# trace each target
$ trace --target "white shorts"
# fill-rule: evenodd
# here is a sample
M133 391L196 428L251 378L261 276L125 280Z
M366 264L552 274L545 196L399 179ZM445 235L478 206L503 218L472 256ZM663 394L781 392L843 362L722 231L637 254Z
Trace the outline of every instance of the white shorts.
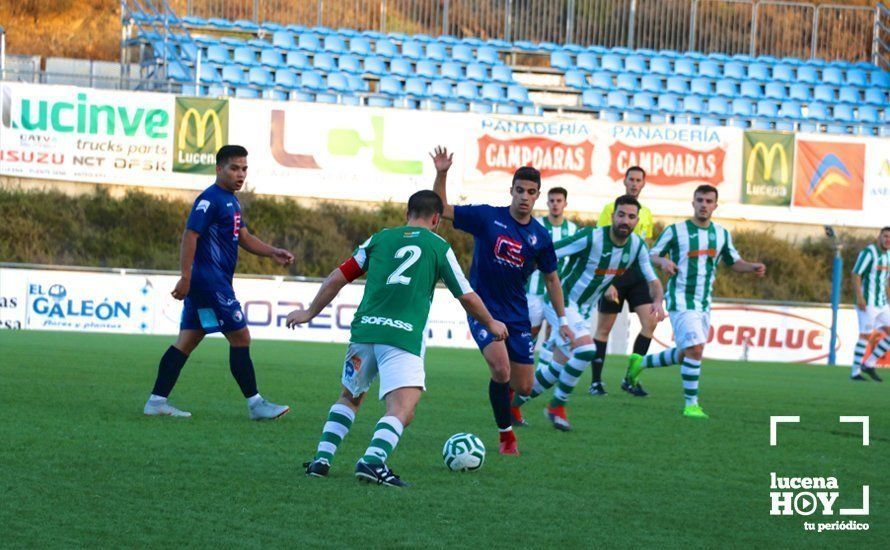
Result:
M528 306L530 323L532 328L539 327L541 326L544 319L544 309L549 303L545 295L531 294L526 295Z
M356 397L367 392L379 372L380 378L379 398L383 399L389 392L404 387L420 387L425 391L425 376L423 359L402 349L388 345L382 344L350 343L345 358L341 384Z
M864 312L857 307L855 309L858 316L859 334L868 334L882 327L890 327L890 306L877 307L867 306Z
M576 339L586 334L592 334L591 329L591 320L583 316L573 304L566 305L565 312L568 323L568 327L572 330ZM557 329L560 325L559 320L552 305L548 304L544 310L544 315L547 322L552 327L550 335L550 342L561 349L565 354L570 355L570 343L564 342Z
M707 344L710 327L710 313L697 311L671 311L669 314L674 335L675 345L680 350L699 345Z

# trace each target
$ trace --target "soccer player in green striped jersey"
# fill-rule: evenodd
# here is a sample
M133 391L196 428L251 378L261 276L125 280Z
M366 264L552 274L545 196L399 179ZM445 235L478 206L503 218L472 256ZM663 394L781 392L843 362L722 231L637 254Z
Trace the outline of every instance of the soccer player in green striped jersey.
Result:
M577 225L564 216L564 211L567 205L567 189L560 187L553 187L548 192L548 215L536 218L549 233L554 243L562 239L575 234L578 229ZM536 270L530 277L527 287L527 296L529 315L531 326L532 338L536 340L542 326L544 318L544 310L548 302L545 280L541 272ZM548 335L545 333L544 343L538 351L538 367L549 365L552 358L552 353ZM517 407L510 407L514 426L523 426L527 425L521 414L521 409ZM515 400L515 393L511 391L511 401ZM562 268L565 264L565 260L558 265Z
M875 369L876 361L890 351L890 306L888 300L890 269L890 226L881 229L877 241L861 250L853 269L852 276L856 298L856 309L859 327L859 339L855 349L851 376L852 380L862 381L866 380L860 372L863 371L876 381L882 381ZM863 361L869 338L874 331L880 331L883 337L875 346L868 358Z
M709 418L698 404L698 387L704 347L708 339L710 327L709 320L712 292L718 262L722 261L734 271L764 276L766 271L765 264L743 260L733 245L730 232L710 220L718 204L718 190L711 185L702 185L695 190L693 201L694 215L692 219L669 226L661 233L651 251L653 264L670 275L666 291L666 303L673 330L676 347L644 357L633 355L622 387L626 389L636 385L643 368L664 367L680 363L685 399L684 417Z
M372 440L364 455L356 464L355 475L360 480L397 487L408 485L386 467L386 460L396 446L405 428L412 420L416 406L426 386L423 359L425 347L424 336L436 282L441 279L467 312L485 326L499 341L507 337L507 326L494 319L466 279L449 244L433 232L443 215L443 202L433 191L423 190L409 197L406 225L380 231L359 246L351 257L327 277L308 309L296 309L287 316L287 326L291 328L311 320L323 310L346 284L366 273L367 277L364 294L351 326L351 336L343 367L341 396L330 409L314 459L304 464L308 476L326 477L337 448L351 427L356 414L374 379L380 375L379 397L386 400L386 413L377 423Z
M642 238L632 232L638 220L639 203L633 196L622 196L615 200L615 211L610 225L596 228L583 228L572 236L554 244L558 259L567 258L568 262L560 273L566 304L566 316L575 338L569 344L554 334L550 339L555 351L550 365L539 364L535 372L535 381L531 395L527 397L517 396L513 406L519 406L556 384L553 397L546 409L547 417L556 429L568 431L570 427L564 406L585 368L594 358L596 349L590 330L591 316L603 294L616 278L638 264L653 296L652 315L659 320L665 318L662 306L663 294L661 284L651 266L648 249ZM555 323L558 316L551 305L544 311L548 323Z

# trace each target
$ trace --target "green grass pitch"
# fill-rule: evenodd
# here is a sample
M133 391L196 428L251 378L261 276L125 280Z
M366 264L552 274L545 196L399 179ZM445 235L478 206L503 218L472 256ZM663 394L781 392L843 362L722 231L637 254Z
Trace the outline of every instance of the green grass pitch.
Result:
M679 413L682 397L679 368L649 370L641 378L652 396L641 400L622 393L618 386L625 358L610 357L604 374L609 396L595 399L586 395L587 373L570 401L571 433L555 432L543 417L544 397L530 403L525 410L532 426L518 431L522 457L500 457L487 396L487 370L477 351L430 349L427 358L427 393L389 464L413 486L405 490L359 484L351 473L384 406L370 398L339 451L328 479L305 478L300 463L312 456L328 408L337 395L344 346L258 341L251 346L262 394L273 401L291 405L292 412L274 423L248 422L245 403L229 373L225 341L206 340L186 366L170 401L194 413L193 419L145 418L140 412L154 379L157 361L172 339L160 337L0 331L0 461L0 518L4 546L23 547L426 547L717 547L832 546L889 547L890 383L851 383L846 369L814 366L706 361L702 370L701 401L711 420L683 419ZM769 472L784 476L835 476L840 484L839 507L859 507L862 483L871 486L869 517L770 517ZM453 474L442 465L441 448L447 437L462 430L478 434L489 448L485 467L475 473ZM803 521L834 521L842 518L870 523L869 532L805 532ZM801 415L801 424L780 426L778 447L769 447L769 415ZM871 446L862 447L860 425L838 423L838 415L870 415Z

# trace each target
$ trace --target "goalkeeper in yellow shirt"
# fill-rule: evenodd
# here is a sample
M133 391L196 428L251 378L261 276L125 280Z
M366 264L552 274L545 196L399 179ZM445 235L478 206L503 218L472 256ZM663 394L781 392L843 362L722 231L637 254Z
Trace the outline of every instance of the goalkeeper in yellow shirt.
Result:
M645 356L649 347L657 321L649 306L653 303L648 284L640 271L636 263L633 268L617 278L599 302L597 327L595 335L596 353L592 363L592 382L588 393L593 396L607 395L602 383L602 374L609 335L618 315L622 310L625 302L629 303L629 308L638 315L642 328L634 343L633 352ZM623 183L627 194L639 200L639 196L645 185L645 172L640 166L633 166L626 171ZM641 206L639 213L639 220L634 232L649 243L653 237L653 217L649 208ZM596 226L610 226L615 204L611 201L604 206ZM631 394L642 397L648 395L639 384L627 390Z

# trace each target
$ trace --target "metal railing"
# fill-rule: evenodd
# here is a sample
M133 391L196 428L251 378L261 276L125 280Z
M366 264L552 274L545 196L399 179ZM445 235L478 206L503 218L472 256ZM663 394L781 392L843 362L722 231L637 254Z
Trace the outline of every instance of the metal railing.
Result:
M549 42L636 48L663 49L786 57L840 59L851 61L887 61L890 42L890 15L881 4L877 8L770 0L304 0L169 0L178 14L206 18L217 17L309 26L346 27L355 29L501 39L509 41Z

